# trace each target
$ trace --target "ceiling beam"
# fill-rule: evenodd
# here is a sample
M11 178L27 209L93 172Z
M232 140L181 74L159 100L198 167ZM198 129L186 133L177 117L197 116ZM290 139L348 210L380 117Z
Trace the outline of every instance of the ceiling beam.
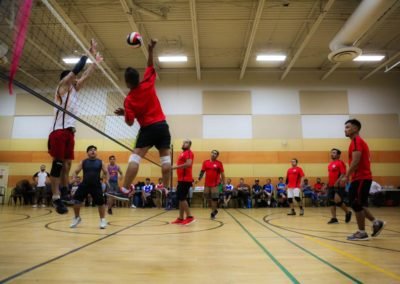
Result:
M247 45L244 59L242 63L240 74L240 78L241 80L244 76L248 63L251 53L257 30L262 14L265 2L265 0L259 0L258 3L256 14L254 19L253 24L250 35L249 40Z
M63 9L57 2L56 0L42 0L42 2L46 5L52 5L47 8L51 7L57 12L63 21L67 24L69 28L75 35L85 46L89 46L91 44L90 43L85 37L80 30L73 22ZM107 63L103 62L102 64L104 67L108 72L115 80L119 80L118 77L107 64Z
M132 31L136 31L139 32L139 29L136 23L132 13L132 9L130 5L127 0L120 0L120 2L124 12L125 13L129 23L129 25ZM145 44L142 44L141 49L146 60L147 62L149 55Z
M394 61L398 59L399 56L400 58L400 51L396 52L391 58L380 64L380 65L373 69L373 70L363 77L362 76L362 80L364 80L370 77L378 71L384 67L390 64Z
M301 54L302 52L309 42L314 34L317 30L325 17L329 11L335 1L336 0L328 0L320 14L317 19L312 26L310 30L299 47L286 68L280 79L283 80L288 74Z
M199 45L198 33L197 20L197 16L196 5L195 0L190 0L190 10L191 16L192 32L194 49L195 57L196 70L197 80L201 80L200 60Z
M400 6L400 1L398 1L368 30L353 46L358 47L364 44L370 37L370 35L377 31L378 28L382 26L383 23L387 23L387 21L386 21L389 17L395 11L398 6ZM331 67L329 71L324 74L321 78L321 80L324 80L328 78L341 64L342 63L338 62Z

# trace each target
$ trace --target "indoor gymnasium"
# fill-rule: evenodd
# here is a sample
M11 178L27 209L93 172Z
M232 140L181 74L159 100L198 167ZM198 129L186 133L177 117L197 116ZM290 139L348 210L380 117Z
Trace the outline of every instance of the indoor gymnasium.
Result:
M400 0L0 0L0 283L400 283Z

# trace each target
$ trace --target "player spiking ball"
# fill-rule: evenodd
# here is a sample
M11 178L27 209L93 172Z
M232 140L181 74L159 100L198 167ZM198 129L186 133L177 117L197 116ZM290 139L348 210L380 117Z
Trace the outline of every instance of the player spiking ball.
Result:
M109 193L108 196L122 200L129 200L129 197L135 192L129 188L138 172L141 159L145 156L149 149L155 146L159 152L163 182L166 187L169 183L171 166L170 148L171 138L166 118L156 93L155 84L156 76L156 72L153 65L153 51L157 41L152 38L148 46L148 57L147 66L142 81L140 81L139 71L129 66L125 71L125 79L126 85L130 90L124 102L124 108L119 108L113 113L125 117L125 123L130 126L133 126L135 117L140 124L140 128L135 147L129 158L123 185L118 193Z

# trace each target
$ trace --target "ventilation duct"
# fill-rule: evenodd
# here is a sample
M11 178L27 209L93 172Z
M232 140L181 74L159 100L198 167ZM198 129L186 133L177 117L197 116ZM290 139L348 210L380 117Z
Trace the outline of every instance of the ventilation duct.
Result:
M361 54L362 50L354 45L379 19L389 9L390 9L397 0L363 0L341 29L336 35L330 43L329 47L332 52L328 56L329 60L336 63L339 62L345 62L350 61Z

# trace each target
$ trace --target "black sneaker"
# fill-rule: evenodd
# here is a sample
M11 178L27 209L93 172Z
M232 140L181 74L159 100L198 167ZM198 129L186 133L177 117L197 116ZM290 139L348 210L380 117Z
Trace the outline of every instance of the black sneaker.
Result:
M213 211L210 215L210 219L213 220L215 219L215 215Z
M57 200L53 200L53 205L55 208L57 213L60 214L64 214L68 213L68 209L67 208L63 203L61 200L62 199L55 199Z
M348 211L348 213L346 213L345 218L345 222L348 223L351 221L352 213L352 211Z
M329 222L326 224L338 224L339 223L337 218L331 218Z
M218 212L217 208L214 212L214 217L216 217L218 213Z
M347 240L354 241L364 241L369 240L368 234L364 232L365 233L362 233L358 231L352 235L348 236L347 239Z
M125 201L129 201L129 199L128 194L125 194L121 192L109 192L111 193L106 193L106 195L116 199L119 200Z
M111 208L110 207L107 211L109 215L112 215L113 213Z
M290 216L295 216L296 214L295 210L291 210L289 213L286 214Z
M377 221L374 221L372 228L373 228L373 232L372 232L371 236L374 237L378 236L381 232L386 224L386 222L379 220L375 220Z

